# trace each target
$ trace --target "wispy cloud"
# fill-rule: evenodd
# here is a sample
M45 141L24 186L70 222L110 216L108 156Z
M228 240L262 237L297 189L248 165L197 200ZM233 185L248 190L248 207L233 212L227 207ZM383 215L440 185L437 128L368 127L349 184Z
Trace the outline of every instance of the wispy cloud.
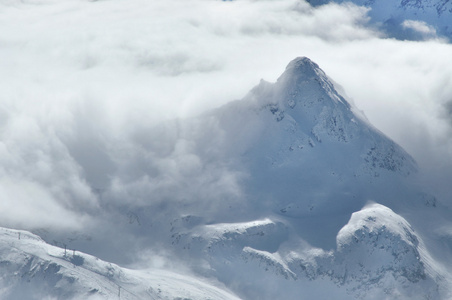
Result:
M415 33L420 34L423 39L436 38L437 36L436 29L432 26L423 21L411 20L406 20L402 22L402 28L407 29L413 30Z

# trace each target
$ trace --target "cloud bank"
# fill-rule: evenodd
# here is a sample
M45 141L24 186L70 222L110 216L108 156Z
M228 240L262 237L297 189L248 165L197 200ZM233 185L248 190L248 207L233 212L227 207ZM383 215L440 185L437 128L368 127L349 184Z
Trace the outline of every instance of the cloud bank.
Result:
M239 198L241 192L238 183L244 174L233 172L229 166L221 164L206 170L202 154L220 143L214 124L193 126L186 135L206 136L201 146L179 138L182 129L174 119L191 117L242 97L263 78L274 82L290 60L298 56L307 56L317 63L340 85L374 125L404 147L418 162L423 172L423 183L445 203L452 204L449 180L452 176L452 64L449 58L452 46L440 40L413 42L386 39L368 23L368 9L348 4L331 4L316 8L303 1L287 0L271 1L155 0L56 1L52 0L4 1L0 3L0 56L0 81L1 88L0 105L0 162L1 225L31 229L54 227L82 230L110 217L108 207L122 207L127 216L119 222L138 222L130 209L155 209L169 204L168 199L178 199L177 205L184 205L182 199L199 196L203 206L211 199ZM423 24L409 23L410 29L427 30ZM158 126L169 126L163 135ZM153 219L148 226L159 222Z

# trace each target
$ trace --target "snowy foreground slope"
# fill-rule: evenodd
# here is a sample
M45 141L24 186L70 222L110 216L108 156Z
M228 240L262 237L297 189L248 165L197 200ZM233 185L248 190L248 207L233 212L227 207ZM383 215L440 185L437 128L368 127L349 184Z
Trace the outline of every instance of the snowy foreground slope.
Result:
M374 23L386 30L388 34L394 37L404 39L422 39L435 37L437 34L452 38L452 26L450 21L452 17L452 2L449 0L403 0L399 1L385 0L355 0L351 1L335 0L336 3L351 2L357 5L369 7L371 9L369 15ZM332 2L327 0L307 0L314 6Z
M32 295L61 299L95 297L130 299L283 299L450 299L452 295L451 269L452 247L451 212L434 197L424 192L416 177L416 163L404 150L373 127L355 107L339 94L335 85L313 61L303 57L292 60L275 84L262 81L243 98L194 118L167 122L143 134L136 142L140 146L112 153L120 168L134 172L119 172L110 186L99 198L98 222L76 236L90 236L83 241L66 232L40 231L46 241L79 249L100 257L112 257L115 262L126 256L143 257L141 262L156 259L153 255L164 253L167 260L183 267L176 273L160 269L132 270L123 268L77 251L64 254L64 249L48 245L32 234L5 229L0 232L1 299L22 299ZM137 201L123 202L131 196Z
M447 299L450 295L447 288L451 283L445 274L437 270L433 261L422 242L407 222L388 208L378 204L372 204L353 214L347 225L342 228L337 237L337 249L331 252L310 247L300 241L296 244L292 243L279 246L275 253L275 243L281 243L287 236L287 228L281 223L268 219L246 223L209 225L192 233L190 241L184 240L185 247L202 249L218 278L243 294L241 299L330 299L334 294L334 299ZM37 236L25 231L0 228L0 299L240 299L231 293L203 281L211 281L204 278L193 278L194 274L184 275L160 269L136 270L126 269L89 255L48 245Z
M239 299L232 294L194 278L193 275L182 275L168 271L152 269L139 271L122 268L114 264L103 261L95 257L80 252L70 251L46 244L41 238L28 232L9 229L0 228L0 298L21 300L30 299L187 299Z

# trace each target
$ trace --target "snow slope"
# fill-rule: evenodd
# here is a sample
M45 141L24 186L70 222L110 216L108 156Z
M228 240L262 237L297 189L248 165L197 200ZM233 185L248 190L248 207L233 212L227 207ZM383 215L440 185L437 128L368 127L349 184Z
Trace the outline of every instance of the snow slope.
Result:
M337 234L336 249L328 251L312 247L294 237L293 228L289 229L279 221L263 220L253 222L236 224L219 224L202 227L190 235L177 239L177 243L187 250L193 249L203 252L216 273L216 277L235 289L244 299L274 299L280 297L283 290L284 299L297 299L301 293L305 296L300 299L323 299L335 294L335 299L447 299L450 295L450 275L435 262L427 251L423 242L407 221L385 206L373 203L353 214L348 222Z
M424 39L433 38L439 35L445 36L450 39L452 36L452 26L450 21L452 16L452 2L448 0L403 0L399 1L381 0L360 0L346 1L338 0L337 3L351 2L357 5L369 7L371 9L369 15L373 22L381 26L381 28L385 29L390 36L403 39ZM309 3L315 6L327 3L332 1L316 0L308 0Z
M95 257L77 251L67 250L46 244L41 238L29 232L0 228L0 299L129 299L239 299L232 294L196 278L192 275L184 275L164 270L153 269L147 270L134 270L122 268L114 264L103 261Z

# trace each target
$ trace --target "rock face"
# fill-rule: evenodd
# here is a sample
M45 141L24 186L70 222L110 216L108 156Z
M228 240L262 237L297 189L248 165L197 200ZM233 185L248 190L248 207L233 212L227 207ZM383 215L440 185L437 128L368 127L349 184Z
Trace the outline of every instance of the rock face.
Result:
M452 1L448 0L402 0L398 1L382 0L354 0L350 2L359 5L371 8L369 15L374 23L378 24L383 29L391 36L402 39L412 39L416 40L435 37L437 34L452 39L452 27L450 21L452 14ZM314 6L325 4L331 2L343 3L343 0L330 1L326 0L308 0L309 3Z

